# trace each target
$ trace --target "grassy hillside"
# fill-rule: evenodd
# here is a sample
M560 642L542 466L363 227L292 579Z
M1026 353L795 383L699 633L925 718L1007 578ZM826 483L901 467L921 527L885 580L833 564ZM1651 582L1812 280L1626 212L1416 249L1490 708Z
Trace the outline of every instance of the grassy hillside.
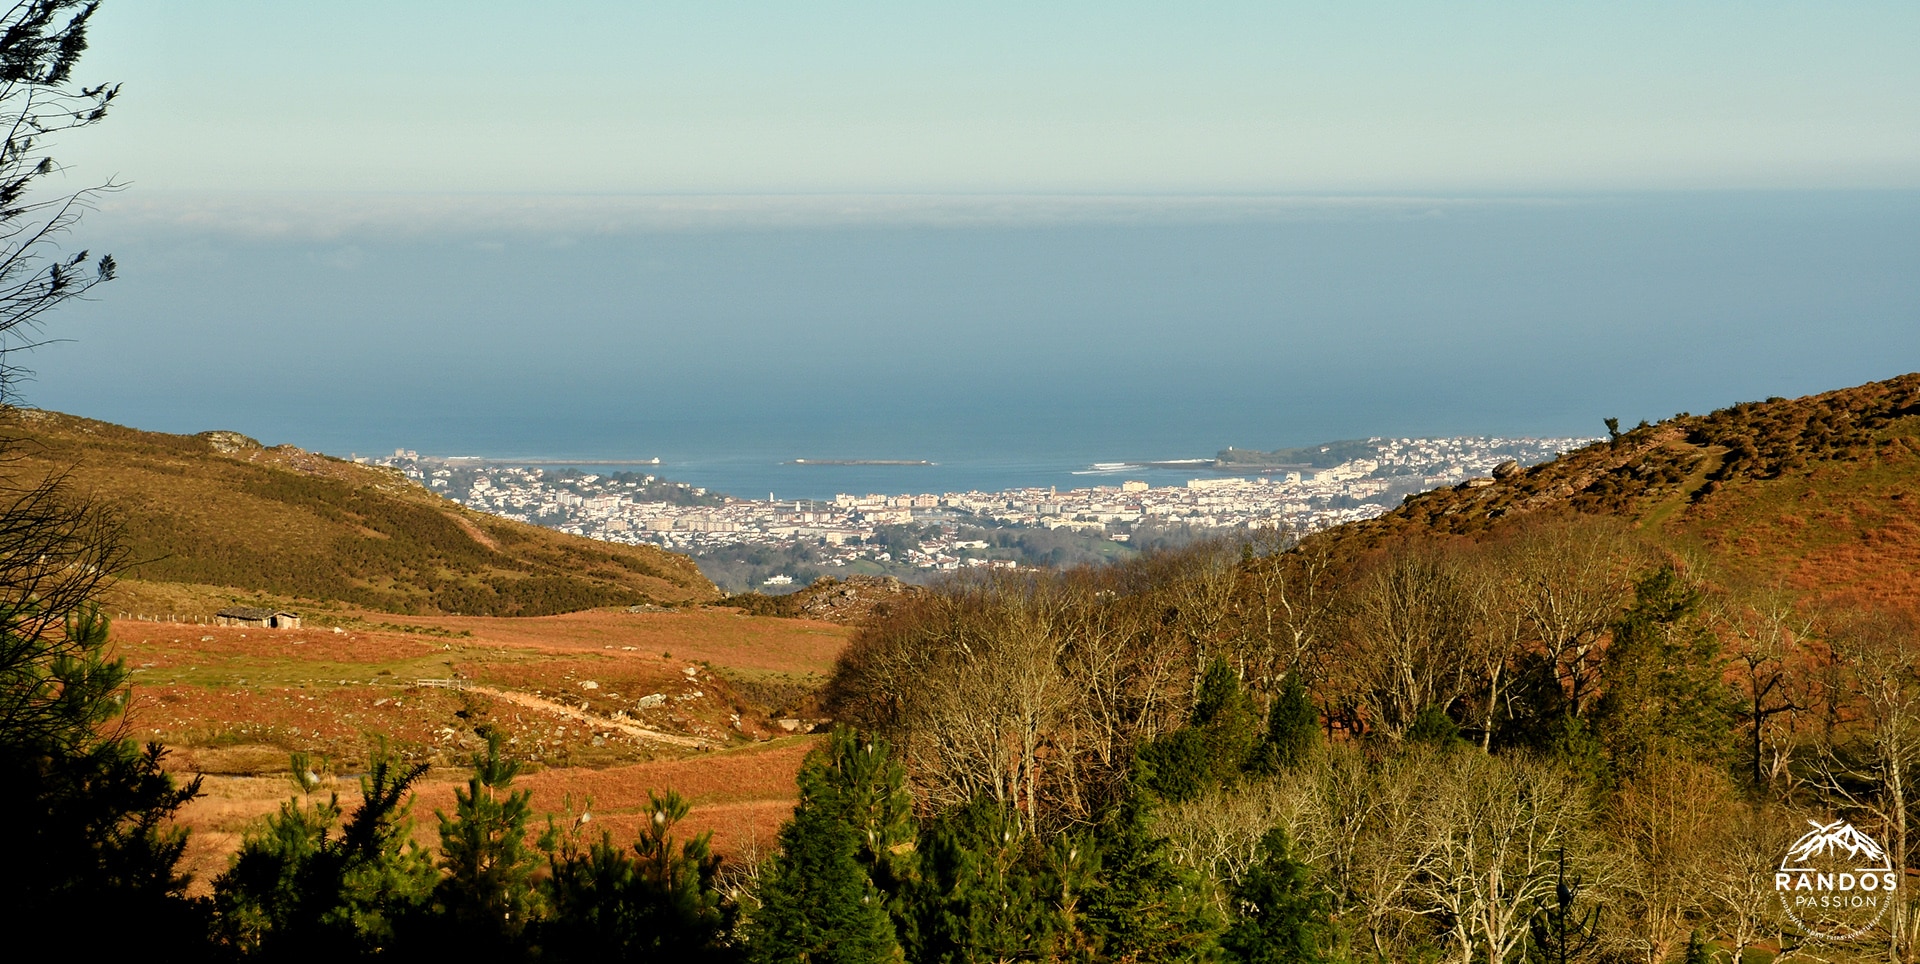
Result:
M1419 532L1477 537L1530 517L1578 513L1626 517L1659 542L1703 557L1731 578L1784 583L1818 597L1920 605L1920 372L1881 382L1805 397L1744 403L1701 416L1685 414L1631 431L1501 479L1481 479L1411 498L1394 513L1317 537L1345 552L1365 551Z
M93 496L119 516L134 563L123 586L136 595L158 583L210 588L168 595L198 606L236 595L357 607L396 613L459 613L479 615L542 615L602 606L706 601L718 593L689 560L657 549L605 544L470 511L429 492L392 472L282 446L269 448L235 433L211 432L194 436L153 433L50 412L10 410L0 414L0 435L13 439L4 473L19 480L64 471L75 489Z

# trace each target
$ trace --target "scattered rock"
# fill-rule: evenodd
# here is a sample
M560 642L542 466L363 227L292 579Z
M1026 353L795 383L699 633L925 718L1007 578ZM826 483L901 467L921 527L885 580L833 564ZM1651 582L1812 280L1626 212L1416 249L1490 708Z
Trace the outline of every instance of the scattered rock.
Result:
M825 578L794 595L799 598L798 613L807 617L846 623L860 622L877 612L884 611L894 599L927 592L923 587L908 585L894 577L854 575L839 583Z
M206 440L214 451L223 454L231 454L244 451L263 449L262 443L242 433L224 430L214 430L200 433L198 437Z
M1517 474L1521 471L1521 465L1515 460L1507 460L1495 466L1492 470L1493 478L1503 480Z

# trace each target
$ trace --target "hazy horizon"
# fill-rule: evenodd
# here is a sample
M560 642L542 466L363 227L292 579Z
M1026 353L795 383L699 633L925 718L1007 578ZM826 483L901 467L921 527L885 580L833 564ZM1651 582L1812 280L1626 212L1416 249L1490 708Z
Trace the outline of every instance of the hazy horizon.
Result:
M1770 396L1805 394L1904 373L1920 355L1920 192L1602 194L1567 198L967 199L873 200L863 213L843 199L628 200L631 211L575 199L283 198L273 218L171 217L163 206L112 201L82 224L89 243L120 258L124 276L59 317L60 343L33 352L29 403L161 431L233 430L339 454L408 447L443 454L704 458L1168 458L1370 435L1594 435L1607 415L1630 423Z
M232 429L321 450L662 458L1162 459L1365 435L1592 435L1609 415L1627 422L1833 388L1920 369L1920 62L1907 55L1920 7L1895 3L1727 8L1662 4L1160 4L636 5L589 0L557 19L499 3L274 5L183 0L102 6L75 80L126 84L104 123L60 136L61 184L121 183L63 241L118 257L123 277L48 319L53 344L28 356L27 402L159 430Z

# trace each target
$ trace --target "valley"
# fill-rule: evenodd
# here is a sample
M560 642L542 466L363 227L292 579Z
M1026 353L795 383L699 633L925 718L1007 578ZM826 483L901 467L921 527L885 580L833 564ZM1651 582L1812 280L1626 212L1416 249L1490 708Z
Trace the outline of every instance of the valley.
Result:
M204 793L180 813L193 841L183 866L202 890L222 870L244 831L295 794L288 767L291 753L309 754L327 792L353 805L370 750L381 740L398 759L430 764L414 814L416 839L434 846L433 810L453 807L452 790L464 783L483 728L498 732L527 769L521 780L541 812L592 807L592 821L625 839L635 833L650 791L677 790L693 804L686 827L712 833L719 853L764 852L794 803L793 775L812 742L819 711L810 697L848 637L847 627L821 621L748 616L724 608L674 612L598 610L534 618L410 617L406 628L269 630L118 618L113 624L114 643L134 674L126 735L168 748L168 768L183 779L205 774ZM348 625L383 625L382 613L341 614Z

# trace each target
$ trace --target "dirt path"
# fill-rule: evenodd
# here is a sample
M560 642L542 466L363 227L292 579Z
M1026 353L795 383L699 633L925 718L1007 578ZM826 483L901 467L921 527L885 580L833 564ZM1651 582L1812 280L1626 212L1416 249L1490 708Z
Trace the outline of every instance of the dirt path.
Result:
M495 540L489 536L470 520L457 513L444 513L466 532L475 542L492 551L498 551L499 547Z
M479 685L466 684L457 687L462 690L489 696L515 705L572 719L596 727L611 729L635 738L689 748L705 748L717 745L710 740L655 730L622 720L595 714L535 695ZM420 681L421 685L443 685L438 681Z

